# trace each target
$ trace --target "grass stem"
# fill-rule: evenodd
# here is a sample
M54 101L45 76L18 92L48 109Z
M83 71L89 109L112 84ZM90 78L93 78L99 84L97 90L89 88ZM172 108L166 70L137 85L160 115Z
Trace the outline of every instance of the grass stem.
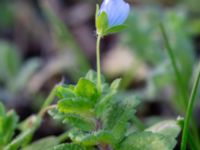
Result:
M189 129L189 126L192 114L193 110L192 112L194 103L196 97L198 88L200 77L200 69L198 73L198 74L194 83L193 87L189 101L186 112L186 116L184 122L182 137L181 146L181 150L186 150L187 141Z

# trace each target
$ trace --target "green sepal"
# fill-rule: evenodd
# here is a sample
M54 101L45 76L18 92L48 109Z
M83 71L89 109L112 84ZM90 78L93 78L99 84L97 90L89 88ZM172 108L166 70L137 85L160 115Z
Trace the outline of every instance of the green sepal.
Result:
M97 5L96 8L96 25L97 35L101 36L101 37L111 34L119 32L125 29L126 27L126 26L122 24L123 25L118 25L110 27L109 26L108 16L107 16L106 12L101 12L100 14L99 9L99 5Z
M96 13L96 24L97 34L101 36L104 36L105 34L105 32L108 28L109 27L108 18L107 14L105 12L99 13L99 7L97 4Z

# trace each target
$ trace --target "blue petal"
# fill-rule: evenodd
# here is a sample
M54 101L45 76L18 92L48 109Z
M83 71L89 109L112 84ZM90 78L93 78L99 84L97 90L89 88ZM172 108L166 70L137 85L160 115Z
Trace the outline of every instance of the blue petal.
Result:
M100 13L102 12L106 12L107 16L108 16L109 24L110 27L123 24L126 19L127 19L130 9L130 7L128 3L124 2L124 0L104 0L103 4L102 4L100 9Z

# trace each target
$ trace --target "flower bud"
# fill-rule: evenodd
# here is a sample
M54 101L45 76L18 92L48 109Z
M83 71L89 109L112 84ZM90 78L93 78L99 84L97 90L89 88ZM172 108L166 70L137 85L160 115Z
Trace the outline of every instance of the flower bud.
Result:
M104 1L101 6L100 8L100 12L99 13L105 12L107 14L108 18L109 27L120 25L122 25L124 23L128 16L130 9L130 7L128 3L127 3L123 0L104 0Z

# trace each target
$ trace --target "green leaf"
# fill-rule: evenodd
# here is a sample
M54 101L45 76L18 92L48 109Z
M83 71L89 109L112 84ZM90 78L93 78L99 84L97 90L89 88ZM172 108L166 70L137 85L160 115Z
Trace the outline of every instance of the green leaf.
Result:
M76 142L83 144L81 145L90 146L95 146L99 144L109 144L113 146L115 145L116 141L114 137L111 132L106 131L102 130L103 131L93 132L95 133L85 135L76 139Z
M51 149L49 150L88 150L86 148L80 145L76 144L62 144L58 145Z
M78 97L73 97L75 98L66 99L68 98L59 101L58 104L58 109L60 112L67 113L81 114L81 113L89 115L93 114L93 103L90 101L84 98Z
M102 117L104 123L104 127L107 129L113 129L113 127L119 123L119 121L120 117L126 114L128 114L128 112L133 112L131 113L135 112L135 109L134 109L138 104L139 103L137 99L136 98L132 99L131 98L128 102L125 97L124 100L120 101L117 101L113 103L112 104L103 115L103 119ZM134 114L129 114L132 115Z
M122 79L117 79L112 82L110 87L112 91L117 91L120 86L121 80Z
M107 94L102 96L103 97L99 99L101 100L97 103L95 111L96 111L96 113L97 117L101 117L104 112L105 114L105 112L107 109L111 104L113 100L113 96L117 93L115 92L108 92Z
M75 127L83 131L90 131L95 130L96 124L95 126L95 121L93 119L86 116L83 117L83 116L75 114L67 114L59 112L57 109L53 109L49 111L49 113L54 119L64 122L62 123L67 123L69 125L73 128Z
M15 82L13 86L14 86L16 92L17 91L21 90L26 87L27 83L31 80L30 79L36 71L41 65L41 60L38 58L33 58L26 62L25 63L19 71L15 78Z
M7 113L6 114L5 109L2 103L0 103L0 147L9 143L11 140L14 134L14 132L17 126L18 121L18 117L16 113L14 111L10 111Z
M20 68L21 62L21 58L19 54L19 50L14 46L10 43L4 41L0 41L0 80L4 81L3 82L7 81L8 82L15 77L18 72Z
M86 75L85 78L86 79L93 82L95 84L96 84L97 78L97 73L95 71L91 70L89 70Z
M57 145L58 143L59 145L59 141L58 138L57 138L53 136L49 136L51 137L47 137L42 139L35 142L34 142L28 146L22 149L23 150L48 150L53 147Z
M17 136L6 146L4 150L16 150L20 147L26 146L30 141L32 138L33 134L40 125L41 123L41 118L38 116L31 116L30 118L29 127L30 128L28 128L24 131L22 132ZM26 121L25 122L26 124Z
M69 86L65 86L61 85L63 86L58 86L56 92L57 97L60 99L69 98L77 96L76 95L72 88L69 88Z
M14 111L9 111L7 114L6 119L4 125L4 136L3 134L4 138L4 142L6 143L9 143L11 140L14 134L15 129L17 128L17 124L19 119L17 115Z
M112 105L110 109L109 109L107 114L103 120L104 120L104 128L107 130L111 130L114 136L118 141L125 135L128 128L128 121L132 115L134 115L135 110L130 108L121 106L121 104L119 103L117 104Z
M53 119L61 121L63 121L66 115L66 114L63 113L58 111L58 109L52 109L48 111L49 115L53 117Z
M97 99L99 95L95 84L92 82L84 78L81 78L78 82L75 88L75 93L80 96L83 97L87 98L92 101L95 102L96 102Z
M85 80L86 79L94 83L95 84L97 84L97 75L96 71L92 70L89 70L85 76ZM105 84L105 78L102 74L101 77L102 84Z
M119 26L114 26L110 28L106 29L105 33L106 35L116 33L121 31L125 29L127 26L123 25L117 25Z
M126 133L126 132L128 128L128 122L134 114L136 112L135 108L139 103L139 102L134 96L134 99L131 99L125 98L122 100L117 101L113 104L109 106L111 107L107 109L102 117L103 123L103 127L107 130L111 130L111 131L116 139L119 141L123 138Z
M74 143L78 140L76 139L80 139L80 137L84 136L84 133L86 133L76 128L74 128L68 131L68 135L72 142Z
M170 143L170 140L166 137L163 135L155 133L147 132L143 132L139 133L134 133L125 138L122 142L117 150L173 150L175 144L174 143Z
M96 17L96 24L97 34L101 35L102 36L106 35L105 34L105 32L109 25L108 24L108 17L106 13L104 12L102 12L99 16L99 13Z
M5 116L5 110L4 106L0 101L0 116Z
M80 116L81 115L70 114L65 116L64 123L67 123L71 125L71 127L75 127L82 130L83 131L94 131L96 127L95 120L93 120L89 118Z
M146 130L146 131L150 131L154 133L159 133L170 138L175 139L177 137L181 130L181 127L178 125L177 121L173 120L165 120L167 121L163 121L158 123L147 129Z

